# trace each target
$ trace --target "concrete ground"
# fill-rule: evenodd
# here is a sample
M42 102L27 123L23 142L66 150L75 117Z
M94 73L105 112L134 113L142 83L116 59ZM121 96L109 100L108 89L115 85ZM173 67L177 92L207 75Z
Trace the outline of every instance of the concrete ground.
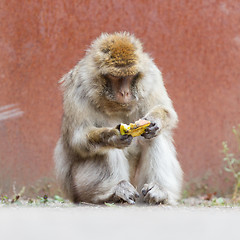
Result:
M112 239L116 240L121 239L159 239L163 240L168 239L189 239L193 240L204 239L223 239L240 240L240 208L236 207L232 208L228 207L197 207L143 206L82 206L60 207L26 207L10 206L10 207L0 207L0 239L15 240L46 240L51 239L58 240L85 239L83 240L95 239L99 240L104 239Z

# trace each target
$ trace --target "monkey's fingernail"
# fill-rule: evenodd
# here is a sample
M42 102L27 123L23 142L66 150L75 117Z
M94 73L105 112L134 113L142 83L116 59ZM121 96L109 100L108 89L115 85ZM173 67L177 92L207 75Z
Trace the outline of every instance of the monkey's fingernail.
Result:
M135 201L134 201L130 199L129 198L127 202L130 204L135 204Z
M139 194L137 193L135 193L135 198L139 198Z
M142 192L143 195L145 196L147 194L147 190L143 189Z

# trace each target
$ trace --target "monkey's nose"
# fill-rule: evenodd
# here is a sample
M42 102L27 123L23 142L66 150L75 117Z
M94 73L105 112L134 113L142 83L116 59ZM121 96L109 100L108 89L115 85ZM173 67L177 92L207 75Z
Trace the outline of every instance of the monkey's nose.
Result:
M116 97L117 97L117 100L121 103L129 103L127 102L131 101L131 95L129 91L119 91Z
M128 97L129 96L129 92L127 91L119 91L119 93L120 93L122 97Z

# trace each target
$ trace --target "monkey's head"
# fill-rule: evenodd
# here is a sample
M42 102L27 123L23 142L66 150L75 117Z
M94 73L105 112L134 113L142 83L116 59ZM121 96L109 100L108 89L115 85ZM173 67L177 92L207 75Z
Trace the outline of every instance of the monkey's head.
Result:
M92 58L96 80L101 88L101 97L105 99L105 103L117 106L128 107L138 100L137 91L137 82L142 78L143 74L141 70L143 63L143 55L142 46L139 40L137 40L134 36L127 33L117 33L113 34L103 34L91 44L91 48L87 51Z

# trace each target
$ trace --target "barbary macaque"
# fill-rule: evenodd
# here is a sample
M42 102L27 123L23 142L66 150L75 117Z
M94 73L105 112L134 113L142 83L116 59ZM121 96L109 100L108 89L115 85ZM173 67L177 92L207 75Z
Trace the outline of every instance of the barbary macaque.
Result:
M162 203L175 204L180 197L182 181L182 171L177 159L172 137L172 129L176 127L178 118L164 86L161 73L147 53L143 53L141 42L129 33L123 32L111 34L103 34L92 43L85 56L77 65L60 80L63 91L63 107L64 111L62 121L61 136L56 146L54 156L57 176L68 198L76 203L83 202L93 203L116 202L125 202L132 204L139 200L151 204L158 204ZM119 123L127 124L136 122L140 118L151 122L140 136L122 135L119 130Z

